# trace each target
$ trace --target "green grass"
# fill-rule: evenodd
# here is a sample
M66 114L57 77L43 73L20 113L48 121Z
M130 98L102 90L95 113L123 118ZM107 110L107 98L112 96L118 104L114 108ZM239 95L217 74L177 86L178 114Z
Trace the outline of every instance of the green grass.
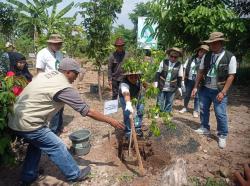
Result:
M136 175L126 172L124 173L117 178L121 181L128 182L132 181L135 176Z

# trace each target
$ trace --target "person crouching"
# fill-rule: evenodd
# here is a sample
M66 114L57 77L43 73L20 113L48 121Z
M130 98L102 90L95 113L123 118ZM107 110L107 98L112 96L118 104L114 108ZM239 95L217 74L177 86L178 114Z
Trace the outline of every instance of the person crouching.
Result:
M130 117L129 119L130 114L134 114L134 121L136 132L138 136L142 137L143 135L141 128L143 116L144 109L144 105L142 102L142 98L141 92L142 88L142 84L140 80L140 72L128 72L124 74L124 77L120 84L119 91L119 97L121 105L123 110L123 114L125 127L125 136L129 138L131 130ZM132 105L132 101L133 99L137 99L135 107L136 110L135 113Z

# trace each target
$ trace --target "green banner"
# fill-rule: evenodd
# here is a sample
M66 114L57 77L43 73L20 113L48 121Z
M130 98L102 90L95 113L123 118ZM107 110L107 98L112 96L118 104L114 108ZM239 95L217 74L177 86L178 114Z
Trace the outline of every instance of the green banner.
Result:
M155 36L155 32L157 25L158 24L147 24L146 19L148 18L146 17L138 17L138 29L137 40L137 44L138 48L149 49L157 49L157 38Z

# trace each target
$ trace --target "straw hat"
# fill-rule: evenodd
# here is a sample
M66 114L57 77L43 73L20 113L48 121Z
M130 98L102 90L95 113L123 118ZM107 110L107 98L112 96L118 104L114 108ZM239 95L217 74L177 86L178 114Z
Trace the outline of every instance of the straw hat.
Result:
M172 47L172 48L166 50L166 52L168 55L173 51L178 53L180 58L182 55L182 50L181 49L176 47Z
M204 44L205 45L201 45L197 48L194 50L198 52L200 49L203 49L207 51L208 53L209 49L209 46Z
M224 34L221 32L212 32L210 35L208 40L202 41L205 43L212 43L218 41L228 41L228 40L224 38Z
M63 43L63 41L62 37L58 34L53 34L51 35L50 35L49 39L46 41L49 43Z
M133 75L139 75L143 74L139 71L135 71L137 72L127 72L123 73L124 76Z
M15 46L10 42L6 42L5 47L6 48L12 47L15 48Z
M125 45L125 43L123 39L124 38L118 37L120 38L117 38L114 44L116 46L121 46Z

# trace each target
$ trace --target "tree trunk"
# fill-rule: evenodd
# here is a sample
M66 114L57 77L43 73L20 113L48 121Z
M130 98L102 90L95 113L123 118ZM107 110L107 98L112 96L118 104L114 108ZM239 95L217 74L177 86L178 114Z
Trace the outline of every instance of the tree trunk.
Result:
M99 99L102 103L103 99L102 96L101 83L101 66L99 66L98 69L98 89Z
M103 69L102 73L103 77L102 81L103 80L102 84L103 90L102 88L102 93L104 93L105 83L105 78L104 80L105 76L105 73L104 75L105 71Z

